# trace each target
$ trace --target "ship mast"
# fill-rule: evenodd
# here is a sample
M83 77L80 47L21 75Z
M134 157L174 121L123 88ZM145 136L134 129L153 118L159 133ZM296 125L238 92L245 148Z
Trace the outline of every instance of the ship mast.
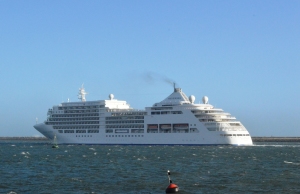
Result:
M86 100L85 95L89 93L86 93L84 88L83 85L83 83L81 88L79 88L78 97L78 99L82 101L83 102L87 101Z

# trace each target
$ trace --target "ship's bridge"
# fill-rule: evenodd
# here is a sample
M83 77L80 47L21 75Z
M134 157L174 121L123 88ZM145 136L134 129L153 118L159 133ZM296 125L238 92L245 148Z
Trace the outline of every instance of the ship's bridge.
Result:
M109 100L104 100L105 104L105 108L106 107L110 109L132 109L129 104L125 101L121 101L121 100L114 99L114 95L112 94L109 95Z

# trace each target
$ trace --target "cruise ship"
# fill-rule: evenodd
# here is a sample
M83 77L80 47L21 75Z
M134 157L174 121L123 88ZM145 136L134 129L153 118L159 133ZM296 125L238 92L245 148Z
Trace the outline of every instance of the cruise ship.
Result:
M51 140L55 137L58 144L92 144L115 145L252 145L252 140L250 134L240 121L230 114L208 103L208 97L204 96L199 104L195 103L195 96L192 95L188 97L184 94L181 88L176 88L174 83L174 91L164 100L142 110L133 109L126 101L115 99L113 94L109 94L108 99L104 100L90 101L86 101L86 92L83 86L79 89L78 98L79 102L65 102L54 106L48 110L46 122L34 125L34 128Z

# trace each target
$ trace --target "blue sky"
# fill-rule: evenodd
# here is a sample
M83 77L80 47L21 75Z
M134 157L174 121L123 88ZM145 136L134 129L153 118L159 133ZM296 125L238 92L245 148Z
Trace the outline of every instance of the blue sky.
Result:
M0 136L32 136L40 134L33 128L37 116L40 122L45 121L48 108L67 100L76 101L78 89L83 82L88 93L87 100L107 99L109 94L113 93L117 99L125 100L135 108L142 109L162 100L173 91L172 87L163 80L167 79L175 81L187 95L195 95L198 103L204 95L208 96L211 104L230 113L243 123L252 136L300 136L299 118L300 80L300 0L280 1L276 0L228 1L178 1L174 0L170 1L116 1L24 1L0 0L0 51L1 83ZM150 74L154 79L146 79Z

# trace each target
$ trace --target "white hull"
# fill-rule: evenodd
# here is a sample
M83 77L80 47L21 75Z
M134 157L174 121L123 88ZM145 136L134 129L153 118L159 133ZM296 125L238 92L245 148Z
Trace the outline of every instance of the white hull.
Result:
M125 134L114 134L115 137L110 136L103 132L98 134L89 135L83 135L69 134L62 134L56 133L56 136L58 144L101 144L108 145L106 144L117 145L174 145L252 145L252 140L250 136L220 136L220 132L216 132L209 136L205 136L198 134L196 135L192 133L154 133L128 134L127 134L125 138ZM44 124L40 124L33 126L48 138L53 139L55 131L51 126L47 126Z
M164 133L164 131L156 133L110 133L112 134L105 133L105 130L100 130L100 132L96 134L75 134L57 133L57 130L53 129L53 127L42 123L34 126L37 130L50 139L53 139L55 133L59 144L112 144L141 145L206 145L211 145L215 144L220 145L226 144L231 145L252 145L252 140L250 136L245 136L245 132L234 132L235 136L224 136L224 134L228 134L232 132L215 131L211 132L206 129L201 130L197 133ZM240 134L242 136L237 136Z

